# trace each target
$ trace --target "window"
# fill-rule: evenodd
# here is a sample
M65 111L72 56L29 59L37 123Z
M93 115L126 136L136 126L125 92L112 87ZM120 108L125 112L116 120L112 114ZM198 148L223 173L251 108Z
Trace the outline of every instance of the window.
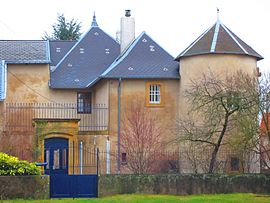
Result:
M62 151L62 169L66 169L67 167L67 151L68 150L64 149Z
M61 168L60 167L60 162L59 157L60 159L59 154L60 150L58 149L56 150L54 150L53 153L53 160L54 158L53 163L53 170Z
M80 113L89 113L90 115L91 111L91 93L89 92L85 93L77 93L77 112Z
M231 171L239 171L239 159L236 157L231 157Z
M46 160L45 161L47 162L46 169L49 169L50 165L49 167L50 161L50 151L48 150L45 151L46 155Z
M127 164L127 154L126 153L122 153L121 156L122 163L123 165Z
M163 87L162 83L158 82L147 82L146 85L146 106L157 107L163 106L164 102L164 98L162 97L163 91Z
M161 86L158 84L151 84L149 87L150 90L149 95L150 93L149 98L149 103L152 104L160 104L161 100L160 96L160 92Z

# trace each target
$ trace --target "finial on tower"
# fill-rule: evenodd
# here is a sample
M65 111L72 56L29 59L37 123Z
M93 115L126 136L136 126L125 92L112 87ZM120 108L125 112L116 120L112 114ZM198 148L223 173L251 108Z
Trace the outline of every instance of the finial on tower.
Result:
M219 21L219 8L217 6L217 21Z
M97 24L95 12L94 11L93 18L91 26L94 27L98 27L98 24Z

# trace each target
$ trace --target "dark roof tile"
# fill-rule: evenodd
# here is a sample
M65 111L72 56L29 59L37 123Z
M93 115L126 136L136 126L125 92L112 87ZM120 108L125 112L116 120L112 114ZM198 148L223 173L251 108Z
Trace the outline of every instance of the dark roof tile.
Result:
M50 49L51 66L56 66L60 61L67 53L76 43L78 41L74 41L58 40L52 40L54 41L49 41Z
M40 40L1 40L0 43L0 59L6 61L6 63L49 63L50 59L49 58L48 41Z
M218 53L228 53L233 50L236 53L242 53L243 55L243 51L235 41L227 34L226 30L222 27L220 27L219 30L217 41L215 48L215 52Z
M70 50L65 56L57 65L55 70L51 71L51 75L50 86L53 88L85 88L96 81L102 72L106 70L119 54L120 47L117 42L98 27L92 27Z
M198 38L196 42L193 46L192 49L188 49L186 53L184 54L188 55L192 55L198 53L206 53L210 50L211 46L212 39L214 34L214 27L212 27L209 31L202 36L201 37L199 40Z
M180 60L181 57L198 55L205 54L216 54L220 53L225 54L235 54L246 55L256 57L258 61L264 58L244 42L231 31L223 24L219 20L211 27L198 38L195 41L176 57L176 60Z
M108 78L166 78L179 79L179 66L178 62L174 61L173 57L169 54L161 47L154 41L144 32L130 45L130 46L120 57L116 59L112 65L101 75L101 77Z

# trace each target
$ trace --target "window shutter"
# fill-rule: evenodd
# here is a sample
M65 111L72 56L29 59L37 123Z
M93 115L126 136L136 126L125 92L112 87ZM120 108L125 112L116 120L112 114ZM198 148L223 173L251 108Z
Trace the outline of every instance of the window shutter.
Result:
M7 81L7 71L6 64L4 60L0 60L0 101L3 101L6 97Z

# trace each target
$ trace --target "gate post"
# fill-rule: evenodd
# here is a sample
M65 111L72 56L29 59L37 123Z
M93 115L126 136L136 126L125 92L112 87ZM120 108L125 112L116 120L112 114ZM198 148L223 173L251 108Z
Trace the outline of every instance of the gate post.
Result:
M84 142L80 141L80 173L82 176L83 172L83 143Z
M99 148L97 148L97 156L96 154L97 165L96 169L97 169L96 173L98 176L99 171L98 173L99 169Z
M109 137L108 135L106 142L106 174L110 174L110 142Z

